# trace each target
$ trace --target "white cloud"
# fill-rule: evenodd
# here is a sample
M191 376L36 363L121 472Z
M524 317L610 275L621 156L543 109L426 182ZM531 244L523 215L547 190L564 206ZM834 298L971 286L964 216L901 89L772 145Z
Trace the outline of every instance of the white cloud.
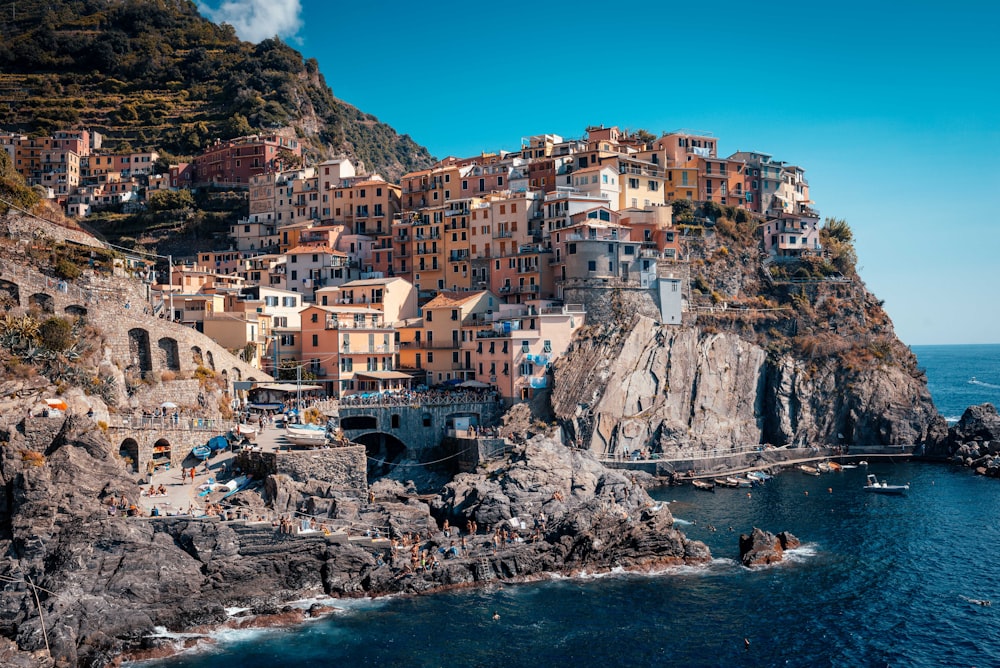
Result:
M256 43L276 35L285 38L294 37L302 26L300 0L226 0L214 9L205 2L198 2L199 11L215 23L227 23L233 26L240 39Z

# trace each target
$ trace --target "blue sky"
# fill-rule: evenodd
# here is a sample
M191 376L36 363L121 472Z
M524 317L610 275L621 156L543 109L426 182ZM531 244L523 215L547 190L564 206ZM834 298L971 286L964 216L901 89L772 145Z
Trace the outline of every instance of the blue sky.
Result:
M504 2L492 5L444 0L432 3L332 3L321 0L236 0L221 14L218 1L200 3L205 14L234 24L242 38L257 41L277 33L306 56L316 58L335 95L411 136L438 157L518 148L521 137L544 132L579 138L591 123L658 132L684 128L710 132L719 138L720 155L752 148L805 168L814 201L823 215L846 218L854 231L862 279L885 306L901 339L907 344L1000 343L1000 222L994 195L1000 195L1000 38L1000 10L985 2L807 2L786 4L720 1L678 8L644 0L621 5L580 0L573 3Z

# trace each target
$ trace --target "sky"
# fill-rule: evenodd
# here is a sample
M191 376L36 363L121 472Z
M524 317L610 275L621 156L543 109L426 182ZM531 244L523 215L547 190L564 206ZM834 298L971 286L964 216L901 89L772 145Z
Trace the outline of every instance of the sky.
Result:
M813 200L821 215L846 219L854 232L860 276L886 308L902 341L910 345L1000 342L1000 159L1000 6L984 1L834 2L764 3L740 2L684 3L638 0L623 5L585 0L569 3L512 1L493 4L439 0L433 3L335 2L324 0L201 0L198 7L210 19L233 24L241 38L254 42L276 35L318 63L335 95L413 138L438 158L520 148L521 137L545 133L581 138L589 124L662 132L684 128L715 135L721 157L742 149L761 151L805 169Z

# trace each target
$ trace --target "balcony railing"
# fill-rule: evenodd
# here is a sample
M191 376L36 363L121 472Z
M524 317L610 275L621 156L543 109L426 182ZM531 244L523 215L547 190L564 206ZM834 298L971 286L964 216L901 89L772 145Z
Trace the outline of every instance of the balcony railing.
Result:
M335 329L342 330L386 330L393 331L395 328L390 324L382 322L368 323L358 323L351 321L339 321L335 319L327 319L325 329L331 330Z

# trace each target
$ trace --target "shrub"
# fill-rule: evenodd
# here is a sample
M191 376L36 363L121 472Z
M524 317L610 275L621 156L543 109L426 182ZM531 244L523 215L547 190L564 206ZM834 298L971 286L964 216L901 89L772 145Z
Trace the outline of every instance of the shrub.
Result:
M76 264L66 258L59 258L55 264L54 269L56 275L61 279L70 280L78 278L82 275L82 269Z
M31 466L41 467L45 462L45 457L42 453L26 450L21 450L21 457L22 461Z
M50 317L42 323L39 329L39 333L41 342L44 347L52 351L61 352L69 348L73 342L72 324L68 321L59 317Z

